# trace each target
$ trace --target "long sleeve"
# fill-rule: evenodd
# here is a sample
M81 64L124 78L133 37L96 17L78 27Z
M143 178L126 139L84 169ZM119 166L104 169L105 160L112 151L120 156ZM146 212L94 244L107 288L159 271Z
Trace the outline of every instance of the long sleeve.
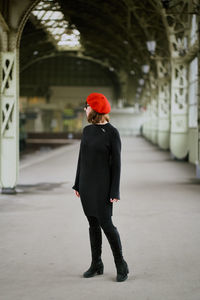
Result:
M121 141L119 133L117 129L115 129L111 136L111 181L110 198L115 198L120 199L120 184L121 164Z
M78 158L77 169L76 173L75 182L72 188L73 189L79 192L79 182L80 168L81 153L81 143L80 145L79 154Z

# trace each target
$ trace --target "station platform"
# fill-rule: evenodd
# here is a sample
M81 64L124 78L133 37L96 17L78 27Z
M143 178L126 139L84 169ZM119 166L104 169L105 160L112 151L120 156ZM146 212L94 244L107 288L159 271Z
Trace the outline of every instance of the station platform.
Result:
M0 299L5 300L98 300L102 299L107 300L200 300L200 261L199 257L200 241L200 183L195 178L195 166L186 162L172 161L169 152L160 150L155 146L140 137L122 137L121 201L113 204L113 222L120 232L124 256L128 263L130 272L128 280L120 283L115 282L116 272L111 249L103 233L103 250L104 274L87 279L82 277L83 272L87 270L91 261L88 227L88 223L81 206L80 199L76 197L72 188L75 177L80 140L73 140L72 144L62 146L56 149L39 151L22 157L20 164L20 174L17 187L17 195L0 195Z

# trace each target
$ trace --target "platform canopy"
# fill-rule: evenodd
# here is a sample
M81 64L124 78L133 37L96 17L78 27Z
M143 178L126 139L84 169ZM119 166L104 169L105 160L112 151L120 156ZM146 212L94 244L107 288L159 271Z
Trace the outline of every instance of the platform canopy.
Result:
M187 28L188 14L196 14L197 5L195 0L148 0L144 1L138 0L70 0L42 0L36 4L26 25L22 36L21 45L21 72L34 62L43 58L58 55L64 55L87 59L97 63L107 68L111 73L115 73L118 77L121 83L132 80L134 88L133 92L138 97L142 92L145 81L150 71L156 78L157 72L156 59L163 59L170 60L169 31L169 26L175 32L177 39L180 39L179 51L180 57L185 55L184 50L188 41L182 39L184 33Z

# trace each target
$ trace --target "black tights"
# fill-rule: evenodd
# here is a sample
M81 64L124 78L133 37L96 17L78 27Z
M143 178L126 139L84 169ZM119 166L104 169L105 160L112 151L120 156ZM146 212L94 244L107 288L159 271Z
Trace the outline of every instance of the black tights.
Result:
M106 219L104 219L99 221L96 217L92 216L87 216L87 217L90 227L100 227L102 228L104 232L110 231L114 229L116 229L116 228L112 222L112 221L111 217Z

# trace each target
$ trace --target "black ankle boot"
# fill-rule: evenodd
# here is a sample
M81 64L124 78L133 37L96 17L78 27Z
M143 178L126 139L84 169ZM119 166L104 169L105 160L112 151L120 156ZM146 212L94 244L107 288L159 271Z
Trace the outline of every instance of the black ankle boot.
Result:
M90 243L91 249L92 261L89 269L85 272L84 271L83 277L87 278L95 276L95 275L99 275L103 274L104 267L103 263L101 259L102 245L102 237L101 228L99 227L90 227L89 230Z
M96 275L101 275L103 274L104 266L102 261L100 257L97 261L92 261L90 268L85 272L84 272L83 276L86 278L88 278L92 277Z
M114 225L113 228L109 230L104 231L111 247L113 253L115 264L117 271L116 281L119 282L125 281L128 277L129 270L128 267L127 263L124 259L122 253L122 247L119 233L116 227Z
M128 277L129 270L128 267L127 262L123 259L121 260L115 261L116 268L117 270L117 274L116 281L119 282L125 281Z

